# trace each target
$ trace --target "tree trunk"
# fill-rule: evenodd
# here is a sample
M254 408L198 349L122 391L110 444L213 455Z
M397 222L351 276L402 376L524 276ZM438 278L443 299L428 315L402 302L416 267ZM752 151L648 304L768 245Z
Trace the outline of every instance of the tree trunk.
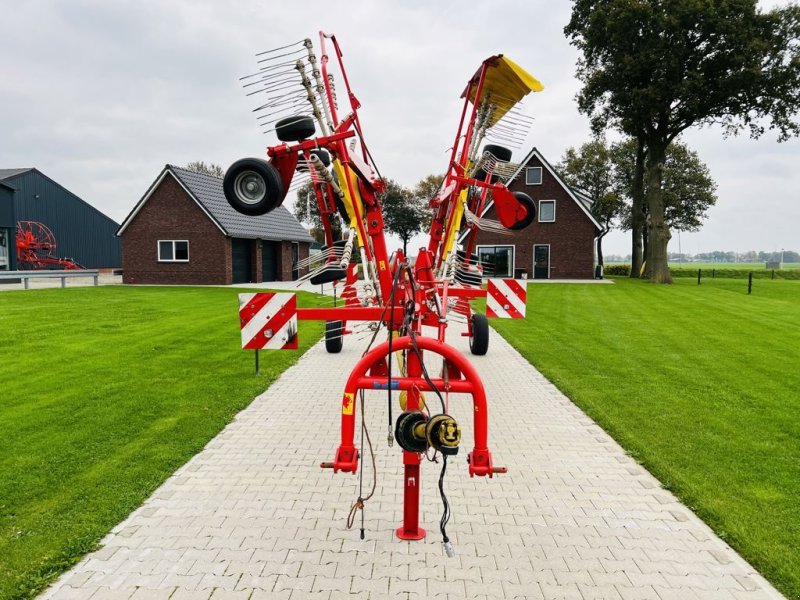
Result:
M407 251L407 243L409 238L408 237L404 237L402 238L403 242L403 254L406 258L408 256Z
M649 217L647 224L648 250L646 257L646 277L655 283L673 283L668 266L667 248L671 235L665 216L665 210L662 187L663 171L667 143L657 140L649 140L647 145L648 149L647 164L647 190L646 194Z
M645 148L644 139L640 135L637 139L637 150L632 188L632 249L631 256L632 260L630 278L640 278L643 256L642 240L645 223L643 207L645 201L644 194L644 178Z

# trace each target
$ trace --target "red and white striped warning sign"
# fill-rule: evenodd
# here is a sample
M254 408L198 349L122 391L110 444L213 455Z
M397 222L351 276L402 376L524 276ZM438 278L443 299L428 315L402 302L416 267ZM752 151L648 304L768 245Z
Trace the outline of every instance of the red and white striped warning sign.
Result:
M519 282L513 279L489 279L487 289L487 308L486 313L488 318L503 318L520 319L525 318L526 312L526 300L527 296L526 287Z
M297 310L295 293L255 293L239 294L239 313L241 328L242 345L243 349L294 349L298 348L297 329Z

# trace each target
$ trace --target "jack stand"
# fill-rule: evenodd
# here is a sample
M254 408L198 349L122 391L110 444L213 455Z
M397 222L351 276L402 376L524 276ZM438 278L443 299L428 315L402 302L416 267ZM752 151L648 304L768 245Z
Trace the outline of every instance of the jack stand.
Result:
M419 526L420 459L418 453L403 451L404 473L404 513L403 526L396 530L397 537L402 540L423 540L427 532Z
M404 540L423 540L427 532L419 526L420 470L420 454L403 450L404 476L404 511L403 526L395 530L398 538ZM422 377L422 366L419 358L414 351L408 351L407 356L407 372L410 377ZM411 411L419 410L419 391L413 388L408 390L406 410Z

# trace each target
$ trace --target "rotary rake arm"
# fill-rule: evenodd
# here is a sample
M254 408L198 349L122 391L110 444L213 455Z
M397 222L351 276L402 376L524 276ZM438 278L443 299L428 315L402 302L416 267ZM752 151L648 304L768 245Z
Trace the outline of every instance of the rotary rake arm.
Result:
M468 301L486 296L488 316L524 316L524 290L489 282L488 291L482 288L482 270L472 253L475 232L480 228L514 229L527 225L533 217L533 202L512 194L501 180L512 171L510 149L490 144L479 150L483 139L515 141L521 136L512 126L526 120L513 112L520 99L542 85L501 54L486 60L467 84L460 123L443 186L431 201L432 219L429 242L411 262L399 251L388 254L381 201L385 186L365 141L359 117L361 105L350 85L336 37L320 32L318 57L310 39L259 55L260 72L245 77L246 86L269 97L258 109L260 120L274 130L280 143L267 147L267 160L248 158L233 163L224 177L225 196L234 208L247 215L265 214L281 204L290 190L309 181L325 230L326 245L320 257L303 263L312 268L305 278L316 284L346 280L344 307L297 309L295 319L326 320L326 346L330 352L339 352L346 322L369 322L374 335L346 383L341 405L341 442L333 461L321 466L353 474L364 466L355 443L357 403L364 407L366 390L386 390L389 410L389 443L396 439L403 451L405 508L403 525L396 532L401 539L421 539L426 533L419 526L419 475L422 458L430 451L443 455L442 481L447 457L458 453L461 439L460 427L449 413L449 393L472 395L474 427L473 449L468 458L470 476L491 476L506 469L494 466L488 446L488 400L478 373L466 358L444 340L449 321L466 321L472 354L485 354L489 331L484 315L473 315ZM261 303L273 312L261 315L264 337L273 336L272 321L285 329L291 311L274 307L274 299ZM491 196L501 223L488 222L479 215ZM463 222L471 234L465 251L455 250L455 238ZM434 378L427 372L425 356L441 359L442 374ZM296 347L293 326L275 347ZM432 414L423 393L437 396L442 411ZM445 542L449 508L440 483L445 510L440 528ZM336 80L343 86L347 114L341 115ZM363 282L356 292L356 269L350 259L359 257ZM402 411L394 423L392 408L399 392ZM246 318L255 320L252 297L247 299ZM341 222L342 240L333 234L335 221ZM383 329L387 340L371 345ZM522 294L523 299L510 299L508 290ZM364 499L360 496L352 511L363 508ZM425 336L423 326L435 329L435 335ZM393 357L399 357L399 370L393 371ZM328 56L327 47L332 47L335 61ZM336 65L336 76L328 68Z
M40 270L55 267L60 267L65 270L77 270L85 268L72 259L58 257L55 252L57 247L55 236L49 228L43 223L34 221L18 221L17 226L16 241L17 257L19 268L23 270Z

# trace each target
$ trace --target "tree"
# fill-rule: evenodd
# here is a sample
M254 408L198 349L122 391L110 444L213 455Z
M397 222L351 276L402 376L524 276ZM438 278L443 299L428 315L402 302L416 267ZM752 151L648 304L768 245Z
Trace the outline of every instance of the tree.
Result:
M758 11L756 0L574 0L571 18L564 32L582 53L577 72L584 86L578 96L579 110L592 116L596 128L610 123L640 141L646 149L646 201L649 214L648 225L647 275L653 282L670 282L666 251L670 236L662 187L667 148L680 133L693 126L720 123L728 135L747 129L754 138L765 132L764 120L776 131L780 142L800 133L796 117L800 104L800 6L794 4L767 12Z
M403 252L407 255L407 244L409 239L418 232L422 231L425 225L425 212L426 204L413 192L405 188L390 178L386 183L386 191L380 196L385 228L389 232L398 235L403 242Z
M707 216L708 209L716 203L716 183L711 176L708 168L698 155L678 139L668 147L664 161L662 189L665 221L669 230L698 231ZM612 145L610 152L615 171L615 189L620 198L627 203L621 215L621 227L626 230L633 229L633 208L635 204L633 187L636 174L636 154L638 150L637 140L629 139ZM642 247L650 247L646 231L633 232L633 235L643 236ZM644 205L643 209L645 220L649 217L648 207Z
M598 263L603 266L602 239L611 229L624 207L624 203L614 188L614 168L610 151L603 137L597 137L591 141L584 144L577 150L569 147L557 168L566 183L586 193L592 201L591 213L604 228L597 240Z
M186 169L194 172L213 176L221 178L224 177L225 171L222 167L214 163L209 163L207 164L203 161L194 161L186 164Z

